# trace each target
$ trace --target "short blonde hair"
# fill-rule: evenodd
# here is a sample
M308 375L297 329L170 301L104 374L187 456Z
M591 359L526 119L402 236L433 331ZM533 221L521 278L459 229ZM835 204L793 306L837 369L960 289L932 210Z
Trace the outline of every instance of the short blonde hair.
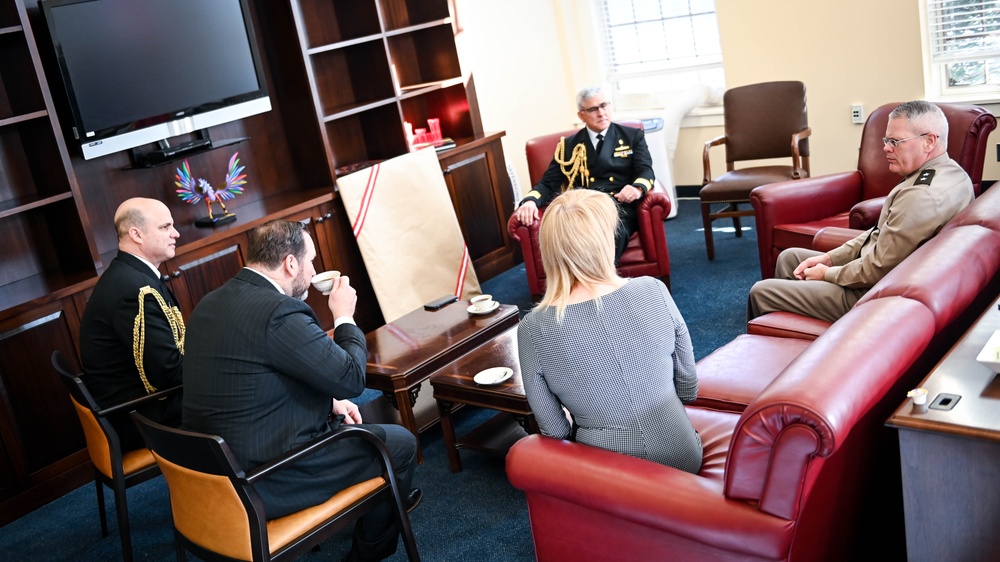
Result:
M547 279L547 289L538 307L554 306L559 322L563 318L572 288L576 282L589 290L596 283L604 283L617 278L614 262L615 244L614 239L619 220L617 205L607 193L586 189L575 189L563 193L556 197L544 212L540 227L539 242L543 265Z

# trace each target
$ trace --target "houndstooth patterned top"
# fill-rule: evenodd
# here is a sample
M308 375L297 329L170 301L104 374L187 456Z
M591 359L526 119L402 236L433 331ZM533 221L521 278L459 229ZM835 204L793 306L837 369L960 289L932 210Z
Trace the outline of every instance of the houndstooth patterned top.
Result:
M699 470L702 458L701 441L682 405L697 398L698 384L693 351L688 330L664 283L651 277L632 278L619 289L602 297L600 309L593 300L567 306L563 323L556 323L554 307L535 309L523 318L518 327L519 359L525 393L542 433L555 438L571 438L573 430L563 411L563 406L572 414L576 441L660 463L693 473Z

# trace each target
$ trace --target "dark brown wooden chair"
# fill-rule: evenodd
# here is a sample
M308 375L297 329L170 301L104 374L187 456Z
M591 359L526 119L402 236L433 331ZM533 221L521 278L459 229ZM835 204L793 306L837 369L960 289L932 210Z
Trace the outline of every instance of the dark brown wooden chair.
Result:
M205 560L232 560L261 561L293 559L321 543L348 523L370 511L378 502L391 499L409 560L418 562L419 556L409 520L387 450L381 440L371 432L358 426L342 425L339 429L300 446L264 465L245 473L222 437L166 427L133 412L132 416L164 475L169 490L178 560L184 560L186 550ZM339 492L323 503L283 517L267 520L262 503L254 488L256 483L302 458L343 439L361 439L373 446L382 467L382 475L354 485Z
M737 238L742 236L740 217L755 215L750 203L750 191L761 185L809 177L809 147L807 137L812 133L808 126L805 84L797 81L782 81L747 85L727 90L723 98L725 134L705 142L703 157L704 179L700 197L708 260L715 259L712 221L722 218L731 218ZM725 145L727 172L713 180L711 174L710 147ZM760 160L791 157L791 166L779 165L752 166L735 170L735 162ZM711 207L722 204L723 208L715 210Z
M114 493L123 560L132 561L132 553L126 489L157 476L161 473L150 451L144 448L128 451L122 450L118 434L108 418L112 413L133 411L140 404L180 392L181 386L163 390L108 408L101 408L92 396L86 385L65 357L58 349L51 356L52 365L69 391L71 401L82 425L90 459L94 467L96 492L100 516L102 537L107 537L108 533L103 486L110 488Z

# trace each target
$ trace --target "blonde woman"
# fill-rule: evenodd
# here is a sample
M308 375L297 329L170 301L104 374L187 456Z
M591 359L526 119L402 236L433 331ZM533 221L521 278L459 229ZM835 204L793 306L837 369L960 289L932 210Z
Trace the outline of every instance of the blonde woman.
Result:
M624 279L617 275L614 265L614 234L618 220L615 202L605 193L582 189L564 192L552 201L542 219L539 242L548 286L541 303L520 322L518 329L519 358L525 392L542 433L555 438L568 439L646 459L691 472L698 472L702 458L701 441L682 405L697 398L698 385L693 352L687 328L664 283L651 277Z

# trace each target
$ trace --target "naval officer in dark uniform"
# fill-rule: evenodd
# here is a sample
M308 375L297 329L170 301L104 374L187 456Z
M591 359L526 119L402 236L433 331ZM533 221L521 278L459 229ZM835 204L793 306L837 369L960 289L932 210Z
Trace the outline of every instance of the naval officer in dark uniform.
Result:
M585 188L605 192L612 196L618 203L620 222L615 238L616 249L615 258L616 262L624 252L631 234L638 230L637 207L640 201L652 188L654 179L651 156L642 130L611 123L610 103L601 88L587 88L577 94L578 117L587 125L573 136L561 140L551 163L541 179L521 201L515 215L522 224L529 225L539 220L539 208L546 206L555 196L568 189Z
M118 236L119 252L98 281L88 301L81 324L80 346L85 382L98 404L105 408L181 384L184 335L184 323L174 295L161 279L158 267L165 261L174 257L178 234L168 207L156 199L134 198L121 203L115 214L114 223ZM137 410L147 417L166 425L179 426L181 419L181 394L175 394L166 398L141 405ZM109 418L117 431L124 451L145 446L127 411Z

